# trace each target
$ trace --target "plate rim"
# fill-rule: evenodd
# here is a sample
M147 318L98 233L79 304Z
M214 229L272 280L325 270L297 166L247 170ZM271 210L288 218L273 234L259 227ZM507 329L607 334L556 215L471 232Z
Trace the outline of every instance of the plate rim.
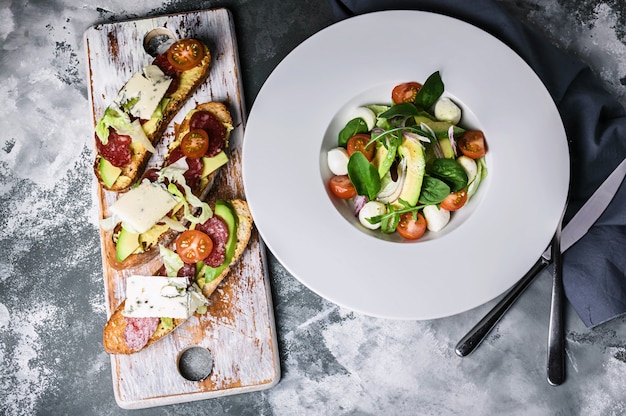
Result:
M281 242L276 230L271 228L277 223L267 216L268 209L262 200L263 195L255 188L259 185L258 170L254 166L254 156L248 156L258 148L256 134L257 123L263 124L262 118L268 116L268 106L272 101L270 94L275 94L274 85L285 80L294 59L311 59L308 55L330 32L340 31L346 27L355 26L375 20L386 21L402 17L412 16L416 19L442 19L451 25L456 25L496 44L502 50L506 51L512 64L519 66L539 90L544 100L542 109L546 109L556 116L557 133L563 138L558 146L566 151L561 158L562 177L555 179L560 190L550 203L550 218L544 221L544 227L550 228L550 232L543 231L541 239L542 248L538 246L519 263L528 267L524 271L521 265L512 272L518 279L533 264L548 244L565 204L569 179L569 155L564 128L556 106L542 82L529 65L506 44L482 29L460 19L432 12L418 11L402 11L395 10L368 13L340 21L314 34L299 45L283 59L270 75L260 90L249 114L242 154L242 173L248 201L258 229L266 244L276 258L290 274L315 293L334 303L360 313L381 318L421 320L439 318L463 312L478 306L500 295L514 283L515 277L506 279L485 295L476 296L476 301L466 303L460 307L450 307L430 312L418 309L388 312L383 310L365 307L361 304L355 303L343 295L338 297L328 291L328 284L322 287L308 276L303 276L303 264L294 264L293 250L285 242ZM353 232L333 219L330 224L338 227L361 245L370 246L372 242ZM498 156L489 154L489 162L490 178L501 169L507 169L498 163ZM323 184L320 180L315 189L315 193L318 197L325 192ZM337 261L337 257L325 251L326 259ZM315 227L329 228L318 222L313 221ZM381 76L380 82L393 82ZM325 130L331 119L327 119L323 125ZM452 233L445 238L456 241ZM510 270L502 270L501 274L511 274ZM384 285L379 285L378 290L385 290ZM451 94L458 95L456 90L450 90ZM310 162L310 155L303 158ZM494 269L488 272L494 275ZM317 132L322 128L317 125ZM442 77L446 83L445 73Z

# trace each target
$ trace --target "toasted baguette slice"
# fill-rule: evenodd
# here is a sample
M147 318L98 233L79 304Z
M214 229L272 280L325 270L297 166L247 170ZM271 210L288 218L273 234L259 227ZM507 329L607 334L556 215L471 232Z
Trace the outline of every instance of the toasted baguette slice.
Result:
M227 267L213 280L203 285L202 290L204 295L209 298L219 285L227 276L232 266L238 261L245 250L250 239L253 227L253 220L246 201L240 200L230 200L231 204L235 210L238 218L237 239L237 244L235 252L231 261ZM126 320L122 314L124 307L125 301L123 301L111 316L105 326L103 332L104 348L107 353L114 354L131 354L139 351L131 350L126 344L124 340L124 333L126 326ZM141 350L156 342L164 337L186 321L185 319L173 319L173 328L165 328L161 323L157 328L147 343Z
M169 151L179 146L183 138L190 130L190 121L193 115L199 111L207 111L213 114L223 124L226 129L226 143L228 146L228 142L233 126L233 121L231 113L225 104L221 102L209 102L199 104L187 114L176 130L176 137L169 147ZM200 182L199 187L202 190L207 193L215 179L215 172L214 172ZM197 194L203 200L205 195L197 193Z
M205 56L199 65L193 68L182 72L177 90L169 97L170 99L162 113L161 117L152 119L143 124L144 131L153 145L157 145L171 121L197 89L208 78L211 61L211 55L208 47L203 43L205 50ZM123 168L121 174L109 188L105 183L99 170L101 155L96 155L94 166L94 171L97 178L102 187L111 191L121 192L126 191L136 182L140 179L151 156L150 152L142 145L131 143L131 162Z
M225 269L214 279L209 282L202 284L201 288L205 297L209 298L229 272L231 268L242 255L246 247L252 233L253 225L253 219L246 201L238 199L232 200L230 202L236 213L238 218L237 237L237 245L233 255L233 259Z
M110 232L105 238L105 249L108 263L113 269L120 270L144 264L154 258L158 253L158 247L160 244L168 246L180 233L162 225L156 225L146 233L148 244L143 248L142 252L134 253L129 256L121 262L117 260L116 253L116 243L114 240L114 232ZM211 113L219 120L220 120L226 129L226 136L227 142L231 131L233 121L230 113L226 105L220 102L211 102L199 104L187 114L176 130L176 137L169 147L170 151L178 146L183 138L189 131L189 126L190 120L193 114L198 111L207 111ZM193 191L195 195L204 200L211 189L219 171L219 169L211 173L200 181L198 185ZM182 206L175 215L180 219L183 213Z

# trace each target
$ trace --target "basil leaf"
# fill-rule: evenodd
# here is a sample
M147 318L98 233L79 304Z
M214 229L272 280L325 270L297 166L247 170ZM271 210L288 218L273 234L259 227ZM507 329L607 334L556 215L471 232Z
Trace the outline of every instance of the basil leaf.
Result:
M439 98L443 94L444 90L444 85L442 81L438 70L435 73L431 74L423 84L421 89L417 93L415 101L416 105L426 109L430 108Z
M467 174L461 165L452 159L439 158L434 160L431 165L429 173L430 175L443 181L450 186L452 192L456 192L466 187L468 183L468 179Z
M343 129L339 132L338 141L338 147L346 147L349 139L353 136L359 133L364 133L368 132L367 124L362 118L358 117L349 121Z
M382 118L389 119L395 117L403 117L414 116L419 114L419 110L415 106L414 104L410 103L400 103L393 106L388 110L380 114L378 118Z
M367 196L371 200L373 200L379 192L381 188L381 184L377 169L373 166L361 152L356 152L350 156L348 164L348 175L356 190L358 195Z
M434 205L438 204L446 198L450 194L451 190L449 186L446 183L439 179L426 175L423 180L422 188L420 194L419 203L425 205Z

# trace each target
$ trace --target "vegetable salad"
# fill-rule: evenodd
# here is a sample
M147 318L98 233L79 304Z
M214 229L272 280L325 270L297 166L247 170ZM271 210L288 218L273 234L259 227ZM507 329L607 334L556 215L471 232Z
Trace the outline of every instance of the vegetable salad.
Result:
M485 158L487 147L483 131L466 129L461 126L462 110L451 98L443 96L444 86L439 72L434 72L424 83L408 82L395 86L391 93L392 103L388 105L371 104L354 109L354 115L339 133L337 146L327 152L328 167L333 174L328 183L329 191L336 197L350 202L363 227L389 234L396 233L409 240L419 239L427 232L438 232L447 225L453 212L463 208L476 192L487 173Z

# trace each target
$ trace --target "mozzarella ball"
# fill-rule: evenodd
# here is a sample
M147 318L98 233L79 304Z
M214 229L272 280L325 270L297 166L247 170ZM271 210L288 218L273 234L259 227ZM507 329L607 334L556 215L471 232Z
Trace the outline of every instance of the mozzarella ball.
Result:
M429 231L438 232L446 226L450 219L450 211L440 208L435 205L429 205L423 208L423 213L427 223L427 227Z
M463 155L464 156L459 156L456 160L464 169L468 177L468 183L472 182L476 176L477 172L477 166L476 162L472 159L468 157Z
M434 106L434 114L437 119L441 121L446 121L456 125L460 121L461 117L461 110L450 98L446 97L440 97L437 101Z
M341 147L337 147L330 150L327 154L328 167L334 175L347 175L348 171L348 165L349 157L348 153L346 149Z
M370 131L375 127L376 121L376 116L373 111L366 107L356 107L350 114L350 120L357 118L362 118L365 122L369 131Z
M362 225L367 228L373 230L377 229L381 227L381 223L374 224L368 223L367 219L375 216L385 214L386 210L385 204L377 201L368 201L362 208L359 212L359 220Z

